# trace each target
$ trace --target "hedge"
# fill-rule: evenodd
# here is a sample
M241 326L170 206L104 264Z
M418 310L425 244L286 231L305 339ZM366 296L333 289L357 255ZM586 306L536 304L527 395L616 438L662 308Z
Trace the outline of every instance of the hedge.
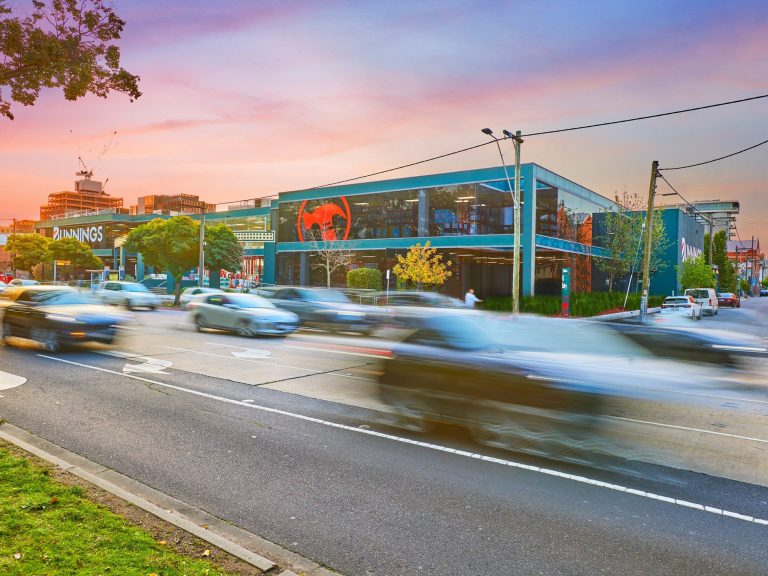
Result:
M351 289L365 289L382 290L382 277L381 273L378 269L368 268L359 268L348 271L347 276L347 287Z
M597 292L593 293L576 293L571 295L570 306L570 316L581 317L595 316L602 313L621 312L623 306L625 294L621 292ZM546 296L529 296L521 298L520 305L521 312L553 316L560 314L561 306L561 297L556 295ZM484 299L483 307L485 310L502 311L511 311L511 297L494 297ZM640 294L630 294L627 303L626 310L638 310L640 306ZM662 295L651 295L649 301L649 307L660 306L664 299Z

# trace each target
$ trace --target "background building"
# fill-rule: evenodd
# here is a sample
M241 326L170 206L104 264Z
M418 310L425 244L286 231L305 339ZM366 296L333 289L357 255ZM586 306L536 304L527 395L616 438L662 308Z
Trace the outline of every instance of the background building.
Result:
M213 212L216 208L216 204L211 204L201 201L197 195L183 194L176 194L174 195L151 195L139 197L136 205L131 206L129 211L131 215L158 213L197 214L204 212Z
M75 182L75 192L63 191L49 194L48 203L40 208L40 220L49 220L71 216L81 213L109 210L119 212L123 210L123 199L109 196L103 189L103 182L91 180L92 172L81 172L77 174L84 177Z

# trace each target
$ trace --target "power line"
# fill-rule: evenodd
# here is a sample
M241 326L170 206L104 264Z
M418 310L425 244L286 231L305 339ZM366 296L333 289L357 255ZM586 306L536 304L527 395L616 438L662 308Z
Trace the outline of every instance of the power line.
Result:
M522 137L530 137L585 129L644 120L696 111L761 99L768 98L768 94L765 94L746 98L685 109L630 118L587 125L523 134ZM334 182L321 185L306 189L311 190L347 183L415 166L475 149L494 143L494 141L490 141L459 150L439 155L434 157L400 166ZM510 138L506 137L498 139L505 140Z
M658 176L660 178L672 189L674 193L682 199L684 203L688 206L697 214L703 219L711 225L713 225L712 219L700 211L695 205L690 202L678 192L671 183L666 179L664 175L659 173Z
M620 120L560 129L531 133L521 135L524 137L528 137L572 131L618 124L661 117L696 111L739 103L760 99L767 98L768 94L757 96L691 108L626 119Z
M757 144L729 154L716 158L702 162L697 163L689 165L670 168L659 169L662 171L668 171L685 169L699 166L719 161L728 158L732 157L747 151L751 150L768 143L768 140L765 140Z

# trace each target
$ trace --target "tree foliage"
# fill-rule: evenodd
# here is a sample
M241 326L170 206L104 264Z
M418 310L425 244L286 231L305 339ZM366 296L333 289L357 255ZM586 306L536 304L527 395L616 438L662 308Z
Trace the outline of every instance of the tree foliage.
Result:
M392 269L399 279L415 285L420 288L424 285L429 286L440 286L453 274L448 268L453 265L451 261L443 262L443 257L435 248L431 248L429 240L423 247L418 243L410 248L406 256L397 255L398 263L394 265Z
M712 248L713 252L713 258L714 264L719 268L718 279L718 287L721 292L736 292L737 288L737 276L735 267L728 257L727 246L727 238L726 231L722 230L715 234Z
M48 249L51 239L35 233L29 234L12 234L8 239L5 250L14 254L13 261L14 269L27 271L31 273L34 267L41 263L50 261L50 256Z
M242 265L243 251L242 246L230 228L221 222L220 224L206 225L205 230L205 263L210 272L210 286L218 288L220 284L220 270L223 269L232 272L239 270Z
M48 261L67 261L71 263L66 265L65 269L76 275L80 274L89 269L102 269L104 265L102 260L93 254L92 250L88 244L71 237L51 241L48 246L49 257Z
M625 190L621 196L617 193L615 197L616 208L603 212L604 223L603 230L597 239L609 252L608 258L594 258L595 265L609 276L609 291L612 291L614 282L628 275L633 268L636 272L641 265L644 252L645 216L645 200L636 193L630 194ZM650 268L657 273L667 267L663 256L669 244L663 220L663 211L658 208L654 210L652 231Z
M193 220L188 216L176 216L167 220L155 219L132 230L128 233L124 247L128 252L140 252L143 256L148 265L159 267L175 279L175 305L179 302L182 275L196 266L199 259L199 223Z
M75 100L90 93L105 98L113 90L127 94L133 100L141 96L138 86L139 78L120 67L120 49L113 42L121 37L125 24L103 0L32 0L32 13L26 17L13 16L6 0L0 0L0 114L12 120L11 103L33 106L43 88L62 88L66 100Z
M682 290L693 288L715 288L715 279L712 267L706 263L704 256L701 255L694 259L689 258L684 260L678 268Z

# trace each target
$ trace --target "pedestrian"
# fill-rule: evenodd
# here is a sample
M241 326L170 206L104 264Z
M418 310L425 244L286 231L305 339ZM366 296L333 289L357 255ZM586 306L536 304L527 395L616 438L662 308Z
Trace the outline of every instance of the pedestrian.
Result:
M466 293L464 298L465 306L469 308L474 308L477 301L478 303L483 301L475 296L473 288L469 288Z

